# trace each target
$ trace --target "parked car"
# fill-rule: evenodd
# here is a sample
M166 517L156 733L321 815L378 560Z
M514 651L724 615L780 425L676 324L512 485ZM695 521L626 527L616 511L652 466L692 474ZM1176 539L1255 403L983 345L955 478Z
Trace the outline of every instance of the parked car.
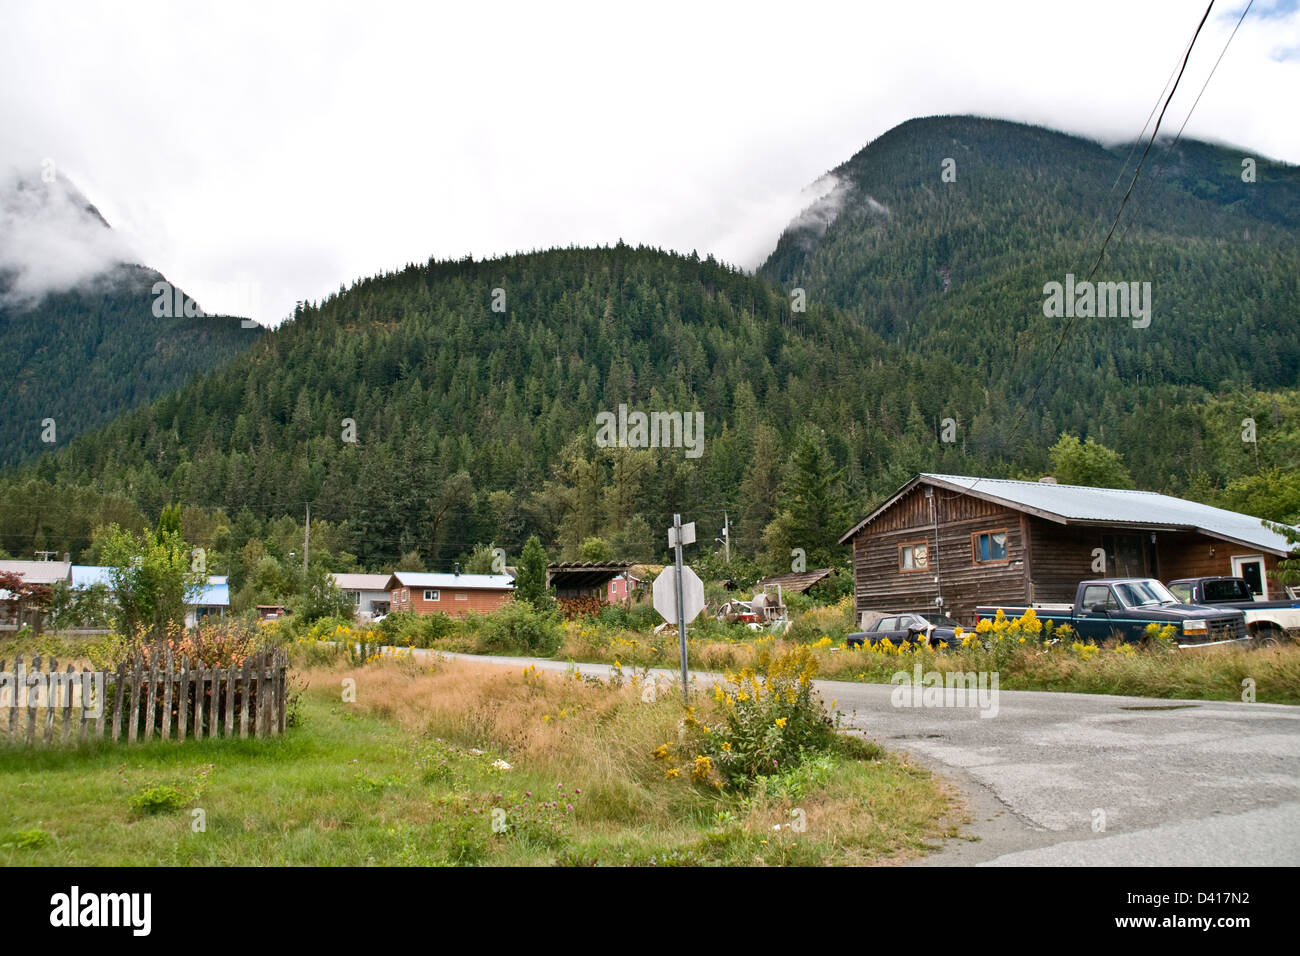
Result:
M864 631L849 634L846 639L847 646L854 647L867 643L875 643L887 638L895 645L926 639L933 646L942 642L955 643L955 630L960 626L957 621L944 615L911 613L899 615L888 615L876 621Z
M1288 638L1300 642L1300 599L1267 601L1258 598L1248 582L1240 577L1219 576L1177 579L1169 582L1169 589L1181 600L1191 604L1236 608L1243 611L1248 630L1258 645L1277 646Z
M977 621L995 617L999 609L1009 618L1023 616L1031 606L1039 619L1056 625L1069 624L1081 640L1103 641L1114 637L1130 643L1143 640L1148 624L1175 625L1178 647L1204 647L1229 644L1250 644L1243 611L1233 608L1213 607L1184 603L1158 580L1145 578L1088 579L1078 584L1074 604L1053 604L982 606L976 608Z

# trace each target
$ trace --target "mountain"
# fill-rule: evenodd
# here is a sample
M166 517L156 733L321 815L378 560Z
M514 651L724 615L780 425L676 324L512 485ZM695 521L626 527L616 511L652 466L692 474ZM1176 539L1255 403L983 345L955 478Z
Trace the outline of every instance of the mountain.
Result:
M1115 447L1140 487L1214 500L1265 501L1273 515L1300 508L1258 476L1295 471L1298 362L1294 169L1258 160L1257 194L1226 182L1235 153L1203 144L1180 144L1135 193L1134 218L1095 278L1152 283L1152 323L1137 329L1129 318L1071 322L1044 316L1044 284L1086 275L1123 186L1112 189L1127 151L1023 125L959 117L914 121L886 134L834 172L837 188L789 227L760 275L643 246L557 249L487 260L429 261L365 280L313 304L221 366L0 478L0 542L11 550L88 548L96 521L136 509L145 521L171 501L185 504L186 533L240 589L269 557L290 561L310 504L313 558L382 570L408 554L439 570L489 542L515 554L530 533L571 559L591 537L604 537L624 557L655 557L675 510L719 534L725 516L733 523L733 552L779 564L796 548L824 558L848 520L920 470L1016 477L1044 473L1051 446L1066 429ZM703 446L639 449L601 446L602 417L622 412L702 413ZM1236 438L1247 415L1258 423L1257 446ZM956 182L941 180L946 158L956 159Z
M1138 160L1130 144L1109 149L1088 140L1024 124L962 116L912 120L892 129L831 172L836 189L789 226L760 272L788 288L803 288L809 298L844 310L909 353L945 355L969 369L971 385L1031 405L1019 434L1007 436L1018 456L1064 429L1107 434L1112 442L1140 447L1131 429L1152 426L1145 411L1166 401L1185 407L1190 395L1244 387L1293 387L1300 376L1300 338L1294 330L1300 296L1300 170L1239 150L1196 142L1156 143L1094 280L1151 283L1151 317L1144 328L1124 318L1060 319L1044 315L1045 285L1087 278ZM1244 157L1255 160L1255 182L1242 181Z
M367 280L297 314L224 367L71 443L18 475L130 497L149 512L172 500L260 516L299 515L310 501L314 521L349 522L349 550L371 567L393 562L411 548L443 563L473 544L492 540L516 548L530 532L575 549L587 535L622 535L639 552L658 553L662 529L686 503L721 523L725 509L770 517L772 500L741 501L741 486L753 468L760 424L771 429L762 465L778 471L800 427L817 428L854 487L893 468L892 482L910 466L881 458L914 398L898 386L909 377L957 383L959 369L941 360L907 358L862 326L821 307L793 313L789 298L766 282L715 262L620 244L612 248L555 250L486 261L431 262ZM634 450L598 447L599 413L618 415L621 404L629 411L702 413L705 441L698 456L688 447Z
M213 368L251 344L260 330L242 328L238 319L192 316L174 308L177 295L167 297L175 318L155 316L155 283L167 282L159 272L130 262L131 255L97 210L65 179L55 176L48 182L39 177L13 177L0 185L0 350L10 371L0 379L0 466L33 458L118 414L177 388L197 374Z

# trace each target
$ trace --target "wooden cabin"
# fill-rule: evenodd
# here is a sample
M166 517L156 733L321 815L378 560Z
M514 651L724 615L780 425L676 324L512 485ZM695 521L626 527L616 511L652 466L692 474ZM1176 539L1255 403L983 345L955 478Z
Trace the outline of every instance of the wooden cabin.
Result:
M1072 602L1080 579L1111 576L1150 576L1164 581L1191 576L1230 575L1246 578L1263 598L1286 596L1276 577L1277 562L1289 554L1290 542L1256 518L1152 492L1062 485L1049 479L1033 482L920 473L843 536L840 543L852 542L855 604L858 619L871 612L921 612L941 610L965 624L973 625L975 606L999 603Z

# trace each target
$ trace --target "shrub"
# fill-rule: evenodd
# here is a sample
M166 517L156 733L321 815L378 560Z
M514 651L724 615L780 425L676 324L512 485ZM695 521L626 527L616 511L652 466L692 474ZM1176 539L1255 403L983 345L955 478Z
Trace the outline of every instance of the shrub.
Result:
M786 638L797 643L813 643L825 638L830 638L832 642L842 641L854 628L854 614L853 599L846 596L832 605L812 608L797 616L785 634Z
M650 631L662 621L650 602L638 602L631 604L613 604L605 605L597 616L597 621L601 626L616 629L636 631Z
M47 832L38 828L34 828L15 832L10 836L0 841L0 848L37 849L50 843L53 837Z
M665 776L748 790L764 777L789 773L801 765L806 757L833 750L837 736L812 685L817 665L810 648L802 645L773 657L769 648L759 651L757 667L726 675L724 684L714 684L712 716L701 722L692 707L684 721L685 736L678 744L664 743L652 755L665 763Z
M408 610L387 615L374 629L378 634L383 643L399 646L428 648L441 639L454 635L458 630L459 624L446 614L419 615Z
M526 601L516 600L508 603L492 614L483 618L480 644L483 650L498 653L523 653L539 656L551 656L559 650L563 634L561 622L555 614L539 610Z
M155 814L177 810L186 805L190 799L179 787L169 784L156 784L145 788L130 797L128 802L131 809L138 814Z
M141 814L154 814L179 809L199 798L205 788L213 765L207 764L196 768L188 777L181 779L154 783L142 789L128 799L130 809Z

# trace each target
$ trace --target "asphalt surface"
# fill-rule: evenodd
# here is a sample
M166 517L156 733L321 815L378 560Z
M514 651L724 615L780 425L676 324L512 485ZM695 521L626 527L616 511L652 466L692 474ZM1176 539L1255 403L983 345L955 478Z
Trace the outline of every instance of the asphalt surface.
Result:
M1030 691L999 691L995 698L969 699L966 706L895 706L890 696L903 690L887 685L818 680L817 687L828 705L843 715L841 725L893 751L904 751L954 785L964 796L968 821L957 838L918 861L916 865L1300 866L1300 707L1257 703L1189 701ZM551 660L444 655L503 665L564 671L573 665ZM607 665L581 664L581 673L606 676ZM692 679L708 687L716 675L693 672Z

